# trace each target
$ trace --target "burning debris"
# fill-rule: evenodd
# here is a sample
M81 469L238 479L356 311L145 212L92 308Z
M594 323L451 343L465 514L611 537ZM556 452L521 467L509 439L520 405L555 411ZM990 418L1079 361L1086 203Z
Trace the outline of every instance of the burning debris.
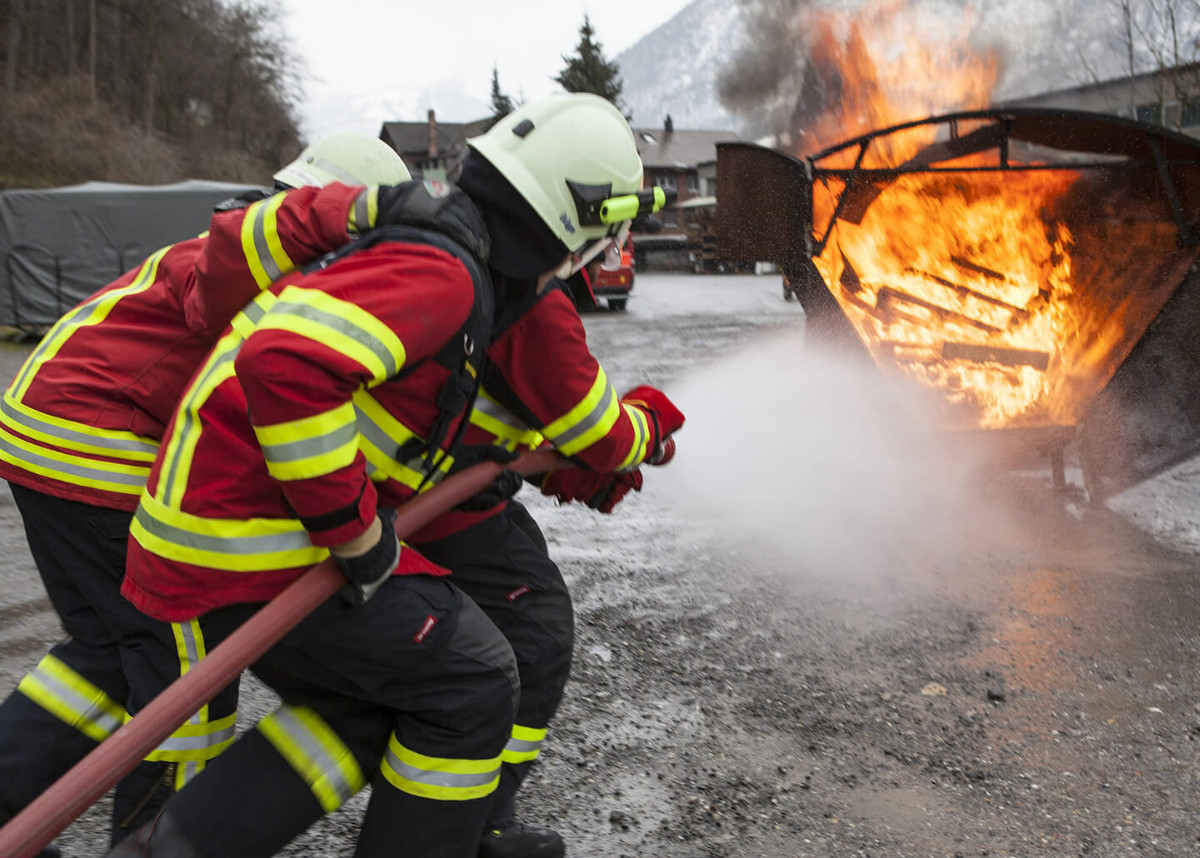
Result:
M784 270L809 319L809 335L865 350L877 364L940 392L948 428L1071 431L1081 422L1199 258L1195 226L1200 219L1200 142L1153 126L1094 114L1032 109L985 109L999 69L994 52L973 50L967 35L929 34L906 41L895 33L906 7L894 3L852 17L808 10L807 81L800 89L798 126L779 138L781 152L737 143L719 146L718 239L731 258L776 260Z

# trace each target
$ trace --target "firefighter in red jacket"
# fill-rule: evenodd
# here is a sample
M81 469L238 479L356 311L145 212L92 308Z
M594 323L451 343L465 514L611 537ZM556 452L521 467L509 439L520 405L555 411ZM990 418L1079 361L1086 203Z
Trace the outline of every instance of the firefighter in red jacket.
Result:
M188 380L234 312L223 304L225 294L254 292L287 270L342 245L362 228L373 226L375 191L360 186L405 181L410 177L399 157L380 140L341 133L320 140L275 176L277 189L298 188L282 195L254 194L213 218L210 233L163 249L64 316L41 341L6 391L0 409L0 475L10 483L37 567L69 638L53 648L0 706L0 823L11 817L124 722L125 713L149 702L140 685L156 688L180 675L204 651L190 623L162 626L180 644L173 657L150 663L119 646L128 630L148 621L119 595L129 524L167 423ZM237 685L200 711L118 787L114 807L113 842L151 817L166 797L158 785L182 786L233 739Z
M512 649L482 612L415 550L398 545L385 512L451 470L462 420L488 347L492 299L501 309L532 306L557 271L568 272L616 238L622 226L601 216L604 203L638 194L643 173L629 125L611 104L594 96L565 94L528 105L472 143L484 174L461 184L486 222L473 228L492 241L486 269L452 246L424 247L419 236L384 230L317 272L282 279L237 317L189 388L163 443L134 522L124 594L157 618L196 621L210 640L221 638L312 564L331 554L351 581L341 598L328 601L253 667L285 703L171 800L157 821L110 853L114 856L268 855L371 779L374 787L356 855L474 856L512 733L516 680ZM634 469L672 428L653 403L620 403L595 362L588 383L554 399L551 408L570 400L567 410L538 424L569 455L594 445L597 462Z
M683 421L682 415L660 392L641 387L618 400L604 371L589 350L584 329L565 285L558 281L540 292L494 269L492 279L506 283L508 293L501 305L482 385L464 441L469 445L492 443L513 450L551 443L581 467L553 472L540 481L542 492L565 501L577 500L608 513L630 489L641 489L640 466ZM573 611L569 591L537 525L521 503L499 499L486 510L450 513L411 537L410 542L433 561L453 570L453 580L478 603L513 645L521 680L520 704L479 853L484 858L560 858L566 851L559 833L515 821L515 796L545 744L549 724L561 701L571 665L574 634ZM469 155L459 185L479 198L480 161ZM489 223L492 232L503 236L505 224ZM653 407L632 403L640 398L655 400Z

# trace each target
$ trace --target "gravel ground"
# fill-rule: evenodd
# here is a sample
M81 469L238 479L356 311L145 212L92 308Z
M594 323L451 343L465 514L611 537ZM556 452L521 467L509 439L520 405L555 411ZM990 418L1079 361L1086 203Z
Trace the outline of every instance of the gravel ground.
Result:
M587 316L589 339L619 388L644 381L665 386L689 416L672 466L647 473L646 488L608 516L526 495L576 596L578 631L574 674L541 765L523 793L523 817L563 831L572 856L763 856L1178 856L1200 854L1196 774L1200 713L1197 559L1191 544L1167 539L1196 522L1195 466L1108 508L1087 508L1076 489L1057 495L1040 461L998 471L982 450L952 444L929 429L937 417L885 386L879 376L799 349L803 316L780 297L778 277L641 276L627 312ZM10 498L0 496L0 546L9 558L0 599L0 671L10 688L55 637L56 623L40 591ZM350 855L363 795L289 846L287 855ZM104 807L98 806L59 838L68 855L100 855ZM243 727L274 706L270 694L246 680ZM12 346L2 357L10 375L24 350ZM1152 506L1167 492L1170 510Z

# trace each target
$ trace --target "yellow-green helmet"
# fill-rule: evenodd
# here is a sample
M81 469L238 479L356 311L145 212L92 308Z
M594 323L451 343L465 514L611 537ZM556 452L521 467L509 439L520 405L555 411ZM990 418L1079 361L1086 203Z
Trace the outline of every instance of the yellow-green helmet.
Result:
M291 188L310 186L322 187L335 181L352 186L397 184L411 180L411 175L398 154L380 139L361 134L344 132L323 137L306 148L296 159L276 173L273 178L278 183Z
M617 108L608 101L591 93L556 94L524 105L503 118L485 134L467 140L468 146L492 164L571 253L587 244L616 234L619 224L600 221L599 208L604 199L637 193L642 187L643 168L630 125Z

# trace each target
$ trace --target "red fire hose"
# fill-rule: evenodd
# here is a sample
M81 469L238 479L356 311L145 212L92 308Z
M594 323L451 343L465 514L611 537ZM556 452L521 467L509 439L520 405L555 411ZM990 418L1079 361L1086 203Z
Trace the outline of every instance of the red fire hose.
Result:
M347 581L330 559L314 567L275 598L192 668L0 829L0 855L4 858L32 858L74 819L98 799L199 708L235 678ZM507 466L487 461L466 469L400 507L394 525L401 539L480 491L506 467L527 476L564 467L567 461L548 449L525 454Z

